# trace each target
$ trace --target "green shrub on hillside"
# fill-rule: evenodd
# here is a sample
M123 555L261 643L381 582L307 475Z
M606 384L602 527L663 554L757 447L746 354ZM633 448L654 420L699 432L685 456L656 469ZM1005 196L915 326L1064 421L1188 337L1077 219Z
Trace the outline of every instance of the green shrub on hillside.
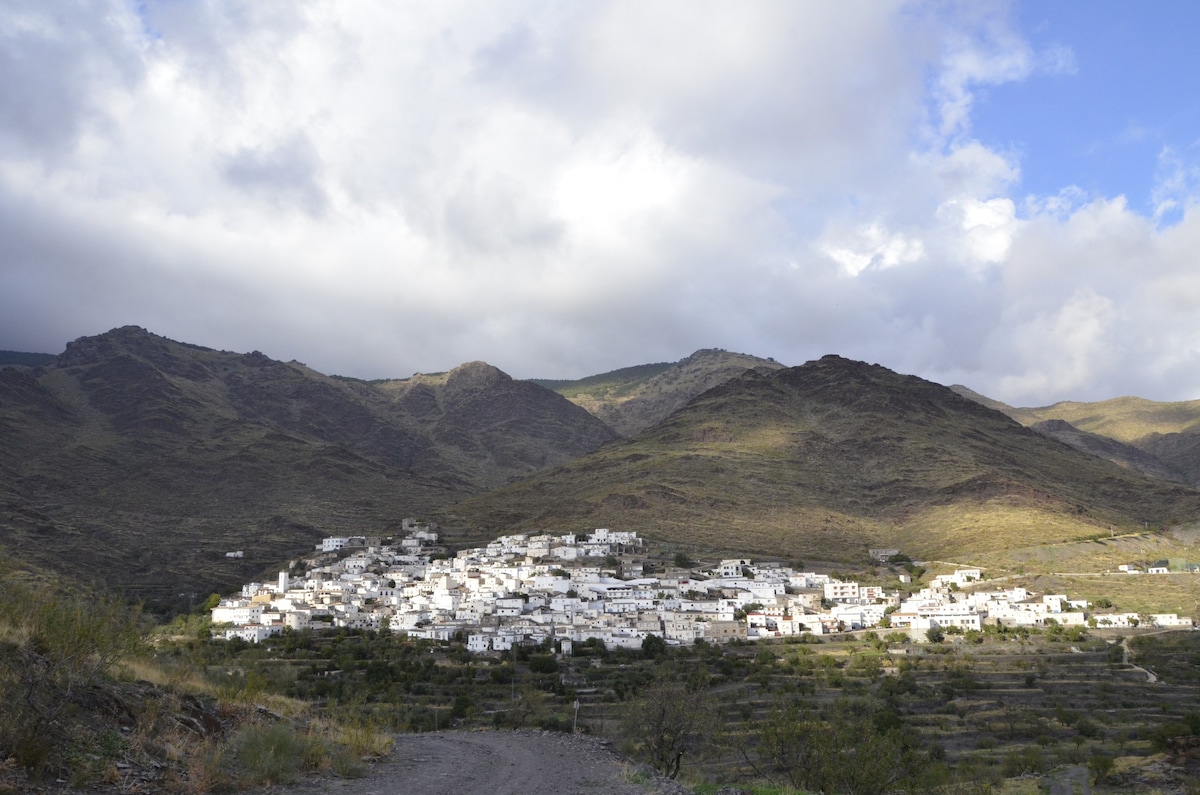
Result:
M140 613L113 596L76 593L14 574L0 576L0 702L5 706L0 715L0 758L10 757L30 771L45 772L62 763L65 742L72 733L67 709L93 686L105 678L118 659L138 645Z

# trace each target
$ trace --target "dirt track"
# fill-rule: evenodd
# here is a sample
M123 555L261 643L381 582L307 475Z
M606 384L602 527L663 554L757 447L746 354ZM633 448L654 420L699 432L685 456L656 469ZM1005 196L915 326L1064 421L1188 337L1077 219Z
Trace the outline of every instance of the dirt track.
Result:
M273 789L280 795L306 795L317 792L352 795L564 795L610 793L614 795L680 795L691 792L680 785L647 774L645 770L621 761L601 740L591 737L528 731L514 732L445 732L397 736L394 751L389 758L372 767L367 777L356 779L312 779L293 786Z

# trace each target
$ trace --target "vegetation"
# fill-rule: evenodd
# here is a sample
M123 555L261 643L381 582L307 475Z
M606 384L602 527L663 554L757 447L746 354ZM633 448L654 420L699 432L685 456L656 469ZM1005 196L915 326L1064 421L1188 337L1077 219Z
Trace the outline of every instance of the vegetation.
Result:
M542 380L534 382L561 394L603 421L621 436L631 436L656 424L706 390L739 376L750 368L765 372L783 367L772 360L715 349L700 350L680 362L643 365L618 370L573 381L556 381Z
M324 535L390 535L402 517L420 514L587 452L614 437L612 430L565 399L480 363L461 366L436 383L426 380L375 385L329 378L297 362L276 362L260 353L238 354L181 344L131 326L71 342L64 354L35 372L0 367L0 471L4 472L5 499L0 501L0 543L47 567L123 590L153 612L188 612L213 589L225 591L262 576L262 569L309 550Z
M903 634L827 638L814 642L699 644L685 647L648 644L637 650L611 650L594 641L574 645L574 656L559 656L551 646L480 656L466 653L462 639L440 643L369 631L291 632L256 645L183 639L159 643L158 652L234 699L284 697L291 703L320 704L323 720L368 722L375 730L422 731L449 728L538 728L568 732L574 727L572 703L579 700L578 731L611 735L636 759L698 787L705 782L843 792L913 791L983 791L1015 776L1043 774L1058 765L1082 765L1117 791L1136 791L1142 765L1162 761L1156 755L1200 725L1200 684L1188 678L1200 651L1200 632L1147 636L1131 643L1134 663L1159 672L1167 684L1149 683L1145 674L1124 663L1121 647L1077 630L988 629L981 633L947 634L940 644L911 644ZM856 763L848 769L836 763L850 755Z
M47 779L61 779L81 788L135 781L145 791L205 793L292 781L301 771L331 769L346 777L357 774L362 758L383 754L391 743L376 725L351 714L338 721L322 717L311 704L286 698L259 671L240 669L222 676L200 664L211 643L194 636L178 645L154 635L139 610L116 596L77 588L6 558L0 562L0 760L0 793L22 791ZM203 621L180 621L175 628L186 625L206 635Z
M40 774L62 763L65 745L79 730L68 711L106 677L120 658L132 652L140 639L139 613L114 597L73 592L56 583L39 581L26 572L14 571L0 559L0 701L5 707L0 713L0 747L20 765Z
M1105 461L1070 450L940 386L859 363L830 358L764 376L739 378L710 390L640 435L606 445L588 455L453 507L439 518L444 525L563 531L587 525L639 527L650 540L733 554L862 563L869 547L896 546L917 557L987 558L1034 546L1093 539L1200 512L1200 496L1192 490L1130 474Z
M0 366L7 365L18 365L28 367L37 367L53 361L56 357L51 354L33 353L10 351L0 351Z
M936 633L917 646L902 633L758 644L671 646L658 638L621 652L587 641L565 657L550 645L483 657L467 653L462 637L436 644L385 631L289 632L258 645L209 639L207 593L250 580L327 533L388 534L405 511L427 513L464 546L503 529L576 532L589 526L633 527L676 552L675 565L691 567L693 555L748 555L860 564L871 547L901 547L905 556L983 562L1040 591L1109 599L1123 611L1197 613L1200 578L1183 574L1136 578L1108 574L1120 563L1195 558L1200 494L1129 473L1050 441L937 385L833 356L792 370L722 350L552 386L630 437L600 445L614 433L568 402L477 362L444 374L381 383L327 378L301 365L191 347L130 328L78 341L38 371L0 368L0 466L6 474L0 538L75 573L118 578L156 611L180 615L148 636L145 613L114 596L79 589L8 560L0 565L0 794L52 776L76 786L111 784L137 770L141 789L197 793L288 782L307 769L354 775L363 759L386 752L389 732L466 727L572 729L578 700L579 730L619 737L636 758L690 783L851 792L986 792L1010 778L1068 766L1113 791L1137 791L1144 768L1173 770L1200 741L1200 633L1147 634L1121 646L1077 628ZM1192 404L1159 405L1129 399L1086 407L1069 403L1036 412L1119 438L1188 472L1200 418ZM552 468L477 499L459 501L543 467ZM918 578L925 570L904 557L895 560Z
M595 641L575 644L574 656L562 656L550 645L482 657L466 652L462 638L439 644L384 631L287 632L257 645L209 640L205 620L182 617L149 635L138 613L111 599L73 593L18 567L3 578L3 695L6 706L27 699L30 654L46 659L34 710L4 710L0 749L35 777L53 775L80 783L112 781L119 763L140 765L160 791L203 792L285 783L307 770L360 771L361 759L387 752L387 732L479 727L573 730L575 701L580 702L578 730L618 737L627 753L693 786L716 783L835 792L956 791L955 787L993 787L1013 776L1044 773L1059 765L1082 766L1099 786L1135 792L1143 766L1200 732L1200 638L1193 632L1147 635L1129 641L1133 662L1158 674L1159 684L1123 662L1123 649L1072 627L947 634L937 644L911 644L901 632L770 643L675 646L653 641L636 650L612 651ZM20 744L26 736L43 738L37 746Z
M748 733L758 735L753 757L747 753L747 759L757 758L759 764L753 765L771 779L780 778L795 788L860 795L883 795L902 784L911 785L930 775L930 754L919 752L913 735L906 733L899 717L885 706L863 699L838 699L818 713L794 703L774 708L759 730Z
M682 767L685 755L690 758L704 748L713 727L713 716L708 693L702 680L679 681L679 671L666 667L656 674L651 683L642 690L640 698L630 703L624 722L625 730L623 734L635 753L645 756L653 767L666 777L673 779L677 777Z

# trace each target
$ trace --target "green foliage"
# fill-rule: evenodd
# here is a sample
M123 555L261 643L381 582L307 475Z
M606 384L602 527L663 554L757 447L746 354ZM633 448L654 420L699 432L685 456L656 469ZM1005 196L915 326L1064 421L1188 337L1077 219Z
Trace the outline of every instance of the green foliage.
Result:
M1028 774L1039 774L1045 772L1047 764L1042 750L1036 746L1028 746L1023 748L1016 748L1006 753L1002 762L1002 771L1005 776L1010 778Z
M6 749L20 765L32 771L45 771L61 763L66 739L72 731L70 708L91 686L103 680L120 657L134 649L139 642L140 614L112 595L75 593L62 587L23 579L16 575L0 575L0 702L5 706L0 714L0 748Z
M238 778L241 783L254 786L286 784L296 781L306 759L311 759L320 755L320 749L313 747L314 740L305 737L288 724L280 722L267 726L251 726L243 728L231 740L232 761L236 763Z
M529 660L530 673L543 674L552 674L557 672L559 668L558 663L553 655L532 655Z
M902 783L913 783L927 766L928 757L918 749L900 725L898 716L888 710L863 702L840 700L820 714L792 704L774 710L758 731L757 752L773 774L780 776L793 787L801 787L820 792L852 793L856 795L883 795Z
M1104 753L1095 753L1088 760L1088 767L1094 784L1102 784L1108 779L1115 767L1115 761L1112 755Z
M624 719L625 736L637 754L645 759L664 776L673 779L679 774L685 756L697 755L704 749L710 739L714 716L707 691L679 681L674 671L663 671L642 691L640 698L630 704Z
M665 640L661 636L655 635L647 635L643 640L641 649L643 657L647 659L658 659L666 655L667 647Z

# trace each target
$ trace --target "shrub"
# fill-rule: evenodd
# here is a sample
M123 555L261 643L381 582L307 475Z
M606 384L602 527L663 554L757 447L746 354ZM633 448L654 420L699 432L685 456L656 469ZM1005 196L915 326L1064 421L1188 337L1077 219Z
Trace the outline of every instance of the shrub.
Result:
M551 674L558 672L558 664L556 659L551 655L534 655L530 657L529 666L531 673L544 674Z
M1094 783L1099 784L1104 783L1112 772L1115 766L1115 761L1111 755L1101 753L1097 753L1090 757L1088 761L1088 767Z
M267 726L249 726L239 731L230 744L240 783L251 785L273 785L291 783L296 780L306 758L310 760L321 755L310 744L320 741L302 736L292 727L284 723L277 723Z
M105 678L121 656L135 648L139 639L140 613L113 596L81 594L22 579L12 574L0 577L0 701L5 707L0 713L0 748L5 748L17 763L31 771L44 772L62 763L65 745L72 729L68 709L80 695Z

